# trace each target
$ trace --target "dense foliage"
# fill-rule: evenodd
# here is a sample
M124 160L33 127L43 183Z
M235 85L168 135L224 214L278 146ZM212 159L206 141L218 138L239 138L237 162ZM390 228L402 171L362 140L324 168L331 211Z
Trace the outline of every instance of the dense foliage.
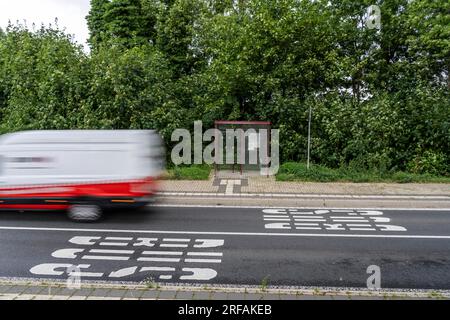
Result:
M29 129L106 128L156 128L162 133L169 146L171 133L176 128L191 128L194 120L203 120L207 128L217 119L244 120L269 120L280 130L282 161L303 161L306 155L308 109L313 109L313 135L312 156L315 163L330 166L384 172L392 170L407 170L413 173L450 174L450 2L443 0L335 0L245 0L91 0L92 7L87 19L91 34L89 42L91 50L87 53L62 31L54 28L30 29L24 26L12 25L0 33L0 132ZM381 28L366 27L367 8L375 3L381 8Z

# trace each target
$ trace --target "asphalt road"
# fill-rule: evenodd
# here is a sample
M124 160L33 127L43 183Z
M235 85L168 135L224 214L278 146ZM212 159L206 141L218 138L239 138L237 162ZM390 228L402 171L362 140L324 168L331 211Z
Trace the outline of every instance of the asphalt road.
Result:
M70 223L62 213L0 213L0 278L74 279L78 276L85 280L178 283L210 285L248 285L346 287L367 287L368 266L379 266L382 288L419 289L450 289L450 210L345 210L331 211L301 209L295 210L280 210L257 208L190 207L152 207L141 212L110 212L103 221L93 224Z

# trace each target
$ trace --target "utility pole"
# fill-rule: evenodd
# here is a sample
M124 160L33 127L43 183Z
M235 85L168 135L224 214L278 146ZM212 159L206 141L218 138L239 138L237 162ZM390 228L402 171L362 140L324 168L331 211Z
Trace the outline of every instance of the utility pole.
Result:
M311 147L311 131L312 113L312 106L310 106L309 111L309 115L308 132L308 147L307 164L307 168L309 171L310 167L310 163Z

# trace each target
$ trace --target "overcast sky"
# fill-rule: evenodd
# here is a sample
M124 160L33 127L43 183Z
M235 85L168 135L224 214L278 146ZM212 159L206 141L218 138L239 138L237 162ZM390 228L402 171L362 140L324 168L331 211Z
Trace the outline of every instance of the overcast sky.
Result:
M77 42L84 45L88 37L88 30L85 18L89 11L90 4L90 0L0 0L0 27L5 29L10 19L14 23L18 20L23 23L24 19L30 28L34 22L38 27L43 23L47 25L50 23L54 24L55 18L58 18L58 24L61 28L65 27L67 33L74 35Z

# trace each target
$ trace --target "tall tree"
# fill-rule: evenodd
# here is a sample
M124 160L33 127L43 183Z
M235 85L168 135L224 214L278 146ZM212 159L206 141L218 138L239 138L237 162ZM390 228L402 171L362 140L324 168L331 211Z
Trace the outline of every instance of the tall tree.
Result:
M446 83L450 91L450 78L449 74L450 70L450 1L422 0L416 0L410 2L408 10L409 15L408 20L410 28L413 30L413 34L409 37L408 42L410 46L410 53L414 58L414 63L419 67L416 71L435 82Z
M88 26L90 31L90 37L88 41L92 49L96 50L95 49L105 40L106 34L107 29L106 28L104 16L108 5L110 1L108 0L91 0L91 8L89 13L87 17L86 16Z
M160 17L157 28L158 32L158 47L166 54L174 69L175 74L179 77L183 75L189 75L193 73L202 61L201 52L199 52L195 36L196 35L195 28L199 23L202 15L207 11L204 0L176 0L170 7L166 7L165 11Z
M104 16L106 31L107 29L108 40L115 44L121 45L129 48L146 41L142 37L140 32L142 24L141 5L141 0L113 0L107 4Z

